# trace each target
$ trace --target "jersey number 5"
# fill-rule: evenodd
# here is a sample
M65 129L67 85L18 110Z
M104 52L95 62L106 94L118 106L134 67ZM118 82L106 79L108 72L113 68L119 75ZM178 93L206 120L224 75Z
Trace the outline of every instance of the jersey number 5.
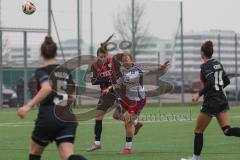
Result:
M57 97L54 98L54 104L60 106L64 107L67 106L68 94L65 92L66 88L67 84L66 86L66 81L62 80L57 80Z

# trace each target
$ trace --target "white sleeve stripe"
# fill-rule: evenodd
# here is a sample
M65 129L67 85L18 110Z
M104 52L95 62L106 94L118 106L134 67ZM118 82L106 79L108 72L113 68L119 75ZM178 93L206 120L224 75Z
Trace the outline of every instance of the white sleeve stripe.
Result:
M215 72L211 72L207 74L206 77L206 79L209 75L214 73Z
M42 82L46 80L48 80L48 75L45 75L38 80L41 82Z

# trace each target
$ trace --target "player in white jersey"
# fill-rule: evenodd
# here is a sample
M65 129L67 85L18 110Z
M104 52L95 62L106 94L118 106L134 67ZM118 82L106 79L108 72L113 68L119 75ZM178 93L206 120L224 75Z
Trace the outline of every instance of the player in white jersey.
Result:
M123 154L132 154L132 143L133 135L136 135L141 127L143 126L143 122L138 120L138 117L146 103L146 95L144 90L143 81L143 76L152 72L158 71L163 74L166 73L167 68L169 65L169 61L166 61L163 65L157 64L159 65L152 65L146 66L133 63L133 59L131 55L126 53L120 53L115 55L113 59L112 66L112 86L118 98L117 99L118 104L113 116L114 119L120 120L124 121L125 125L126 133L126 144L122 151Z
M122 151L123 154L131 154L132 150L132 143L133 135L136 135L138 131L142 126L142 122L137 120L137 118L142 110L146 103L146 99L145 94L143 83L143 71L135 65L134 64L131 55L127 54L123 54L121 60L123 64L120 69L121 71L121 76L117 79L116 84L113 88L120 88L123 92L120 105L121 105L121 111L119 111L119 108L115 110L113 117L118 120L121 120L125 122L126 136L126 144Z

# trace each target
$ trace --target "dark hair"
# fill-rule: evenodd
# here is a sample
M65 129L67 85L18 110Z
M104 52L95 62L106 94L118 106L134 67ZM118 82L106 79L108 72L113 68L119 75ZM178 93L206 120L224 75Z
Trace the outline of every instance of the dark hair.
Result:
M109 36L107 40L101 43L100 46L97 51L97 57L100 53L107 54L108 54L108 50L107 45L110 40L111 40L114 35L115 34L113 34Z
M214 51L213 46L213 42L211 41L206 41L203 45L202 43L201 50L207 58L211 58L213 54Z
M100 53L107 54L108 54L107 44L105 43L101 43L101 47L98 48L97 53L97 57Z
M41 56L45 59L51 59L55 57L57 53L56 54L57 50L57 46L55 42L53 41L52 37L48 36L46 36L44 41L41 46Z

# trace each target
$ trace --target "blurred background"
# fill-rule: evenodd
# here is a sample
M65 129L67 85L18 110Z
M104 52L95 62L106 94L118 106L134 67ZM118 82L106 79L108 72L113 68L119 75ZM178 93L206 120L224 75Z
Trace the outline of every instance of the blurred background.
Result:
M31 15L27 15L22 12L22 5L25 0L0 0L0 107L17 107L22 105L29 99L35 95L35 83L34 72L36 68L40 66L42 61L40 55L40 45L46 35L52 35L59 46L58 51L57 62L61 64L77 56L90 55L96 56L96 50L110 35L114 33L111 46L115 48L109 52L111 56L124 51L131 52L136 62L141 64L161 64L169 60L171 63L167 73L162 75L157 72L145 77L146 91L154 91L158 93L149 97L149 103L159 104L161 106L167 103L175 104L177 103L186 104L191 102L191 95L201 89L201 85L199 76L201 63L200 52L200 48L202 43L207 40L212 40L214 44L214 48L215 52L214 57L224 65L226 71L231 79L231 83L226 89L226 94L232 103L238 104L240 99L239 88L240 81L238 68L240 59L239 52L239 40L240 24L237 20L240 2L232 0L228 1L224 0L213 0L210 2L206 0L196 1L189 0L177 1L149 0L72 0L65 1L61 0L47 0L43 1L31 0L37 7L36 12ZM77 84L83 86L78 101L78 105L96 104L97 100L96 95L99 95L99 87L90 85L89 75L86 68L83 67L75 71L74 77ZM132 43L131 48L125 48L120 44L127 41ZM90 93L89 88L94 89L94 93Z

